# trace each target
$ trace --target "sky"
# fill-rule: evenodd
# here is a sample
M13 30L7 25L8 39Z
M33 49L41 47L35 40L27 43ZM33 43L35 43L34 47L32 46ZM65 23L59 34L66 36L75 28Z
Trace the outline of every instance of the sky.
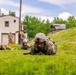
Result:
M51 21L53 21L54 17L58 17L63 19L64 20L68 20L66 19L70 16L74 16L76 19L76 0L22 0L21 19L23 20L26 15L34 17L32 16L34 16L38 18L39 18L43 19L41 20L46 19L44 20L49 19ZM20 4L20 0L0 0L0 6L1 12L2 12L7 15L9 12L10 11L14 12L13 11L15 12L17 17L19 17L19 12Z

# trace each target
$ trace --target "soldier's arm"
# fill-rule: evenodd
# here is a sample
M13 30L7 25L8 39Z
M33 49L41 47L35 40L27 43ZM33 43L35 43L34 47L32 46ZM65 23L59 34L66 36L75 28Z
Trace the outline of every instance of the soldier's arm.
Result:
M29 47L29 51L22 54L25 55L30 54L34 54L34 49L33 51L34 47L33 46Z
M32 54L36 54L37 50L36 46L34 45L30 47L28 52L22 54L25 54L23 55Z
M48 49L47 51L48 55L52 55L56 54L57 50L57 46L56 45L52 45L50 46L49 44Z

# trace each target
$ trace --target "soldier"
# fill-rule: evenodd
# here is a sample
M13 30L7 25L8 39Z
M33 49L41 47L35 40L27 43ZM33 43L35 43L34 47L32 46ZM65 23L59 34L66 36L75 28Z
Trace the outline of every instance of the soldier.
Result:
M11 32L10 32L8 36L9 42L10 44L12 42L13 36Z
M22 33L21 31L21 42L22 46L18 49L28 49L29 47L30 46L26 43L28 43L27 34L24 30Z
M24 31L20 33L21 35L21 43L22 43L24 39L27 39L27 35L25 31Z
M5 49L10 50L14 50L12 48L5 44L0 44L0 50L7 50Z
M28 41L27 43L27 39L24 39L22 43L22 45L20 49L24 49L24 50L29 48Z
M35 42L33 46L31 48L29 52L25 53L24 54L24 55L29 54L39 54L52 55L56 54L57 48L57 47L54 42L50 39L49 39L45 36L46 35L42 33L38 33L38 35L37 33L34 39L34 43Z

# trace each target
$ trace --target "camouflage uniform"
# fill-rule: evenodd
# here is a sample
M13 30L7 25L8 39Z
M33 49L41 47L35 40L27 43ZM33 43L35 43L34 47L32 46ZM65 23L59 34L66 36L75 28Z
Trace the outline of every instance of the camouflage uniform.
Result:
M7 50L5 49L10 50L12 50L10 46L9 48L9 46L4 44L0 44L0 50Z
M51 55L56 54L57 48L57 47L54 42L50 39L46 38L45 34L41 33L37 33L39 34L36 34L34 41L35 42L33 46L31 47L30 52L27 53L30 54L40 54ZM43 42L44 43L44 47L42 49L37 46L37 42L38 44L39 42ZM25 54L26 54L26 53L25 52Z
M26 41L23 41L22 45L20 49L24 49L24 50L29 48L29 46Z
M12 41L13 37L12 33L10 32L8 36L9 40L9 43Z
M24 42L22 41L27 41L25 42L29 41L27 39L27 34L25 32L21 32L20 35L21 40L21 44Z
M20 49L28 49L29 47L27 43L28 43L28 41L26 37L26 35L27 34L23 33L21 35L21 43L22 45Z

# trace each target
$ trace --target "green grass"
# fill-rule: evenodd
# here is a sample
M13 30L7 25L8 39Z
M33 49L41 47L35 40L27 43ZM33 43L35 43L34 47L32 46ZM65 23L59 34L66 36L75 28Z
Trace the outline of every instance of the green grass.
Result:
M58 48L57 54L53 56L51 55L52 56L46 55L24 55L22 54L28 50L18 50L19 45L9 45L12 47L16 48L16 50L0 50L0 75L76 75L76 28L71 28L73 29L70 29L58 32L54 34L50 35L47 36L51 38L55 41ZM30 42L32 46L33 42L34 41Z
M54 38L53 39L57 45L59 50L76 50L76 28L72 28L70 29L61 31L52 35L47 36L50 38Z

